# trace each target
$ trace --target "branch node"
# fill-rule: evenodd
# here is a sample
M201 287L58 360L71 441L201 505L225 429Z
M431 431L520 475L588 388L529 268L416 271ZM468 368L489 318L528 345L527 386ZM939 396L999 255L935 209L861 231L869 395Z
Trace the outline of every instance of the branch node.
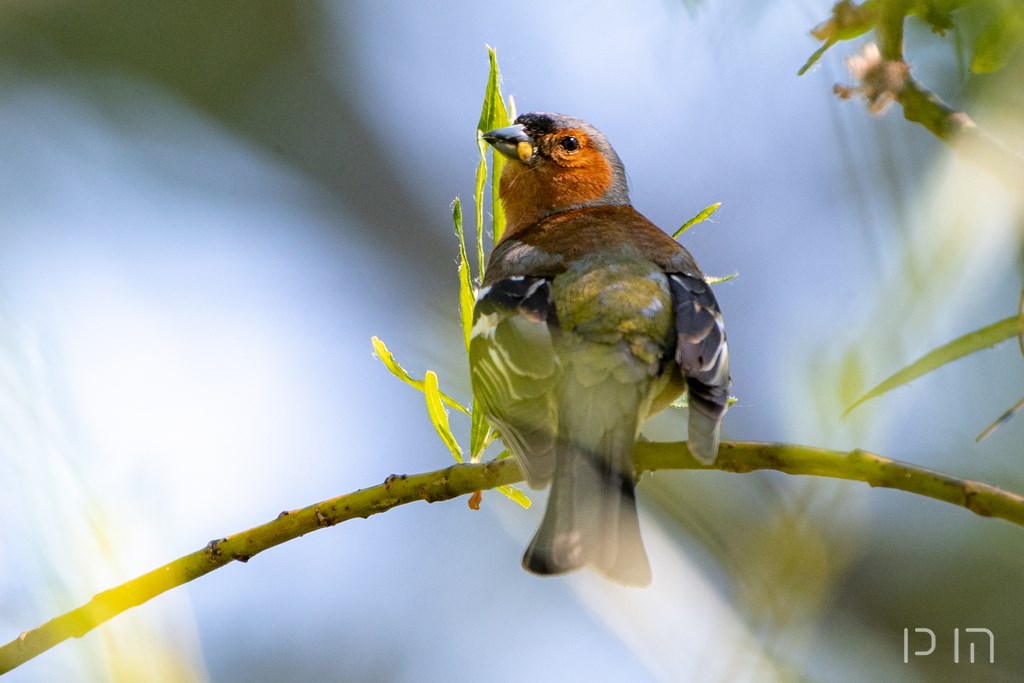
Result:
M979 496L980 488L975 482L969 481L965 481L962 486L964 494L964 507L969 510L981 516L988 517L992 517L992 511L990 507L983 498Z
M212 540L206 545L205 550L211 559L215 560L221 556L222 552L219 546L222 542L226 541L226 538L222 538L218 539Z
M878 45L872 41L865 45L860 53L848 57L846 61L849 72L858 85L845 86L837 83L834 87L834 92L842 99L849 99L859 94L867 101L869 110L872 114L879 115L885 112L891 104L899 99L907 84L909 76L909 66L905 61L884 59Z
M431 488L424 484L419 487L419 494L421 499L428 503L433 503L438 501L447 499L447 496L436 496L431 492ZM448 478L446 475L437 483L439 488L447 489Z

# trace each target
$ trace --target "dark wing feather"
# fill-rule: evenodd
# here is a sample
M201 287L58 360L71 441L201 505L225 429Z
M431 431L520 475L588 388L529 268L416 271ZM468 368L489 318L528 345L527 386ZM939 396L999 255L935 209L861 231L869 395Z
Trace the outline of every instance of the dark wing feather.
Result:
M557 412L552 388L560 371L553 344L552 329L557 329L557 319L551 299L550 283L547 279L518 276L499 281L481 291L476 304L470 346L470 364L473 389L487 415L518 462L530 486L536 488L546 485L554 473Z
M677 337L676 360L686 379L688 390L689 418L689 442L691 453L699 460L707 464L714 463L719 446L721 421L727 409L730 385L729 356L722 314L710 286L700 277L676 273L669 277L675 315Z

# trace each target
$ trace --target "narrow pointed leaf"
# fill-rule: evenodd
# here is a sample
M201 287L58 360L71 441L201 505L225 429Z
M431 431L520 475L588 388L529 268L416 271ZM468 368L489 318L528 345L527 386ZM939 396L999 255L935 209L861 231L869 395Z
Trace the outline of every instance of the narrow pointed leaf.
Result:
M425 391L424 381L415 379L399 364L383 342L375 335L371 340L374 348L375 354L391 373L407 384L420 391ZM439 392L440 397L444 404L466 415L470 415L470 411L461 404L443 392Z
M669 404L669 407L675 409L688 409L688 401L687 394L684 393ZM727 405L731 407L733 405L738 402L738 398L734 396L729 396L727 399Z
M453 205L453 218L454 228L459 241L459 261L458 265L459 287L459 303L460 315L465 347L468 355L474 308L475 299L464 234L462 213L460 200L456 198Z
M500 91L500 74L495 50L487 45L489 64L489 72L481 114L477 127L482 133L493 129L508 126L508 112Z
M692 227L706 220L721 206L721 202L717 202L706 207L696 215L684 223L671 237L677 238Z
M476 171L474 193L476 228L476 239L478 266L478 271L482 280L485 264L483 240L483 198L487 175L486 152L485 148L486 144L482 139L480 131L477 131L478 143L480 147L480 157Z
M433 371L427 371L424 381L424 391L428 414L435 429L458 463L462 463L464 459L462 450L450 429L447 413L444 408L438 387L437 376Z
M528 509L532 505L530 498L520 489L512 485L503 485L498 487L498 491L520 505L524 508Z
M988 326L962 336L928 353L906 367L893 374L853 403L843 414L844 417L857 407L866 401L886 393L946 364L970 354L993 346L1020 333L1020 318L1013 316Z
M989 436L1016 415L1022 409L1024 409L1024 398L1021 398L1015 405L1005 412L984 430L976 437L976 442L980 442Z
M821 58L827 50L831 48L837 41L835 38L829 38L812 54L798 72L798 76L801 76L808 72Z
M506 222L503 205L500 200L500 179L506 160L501 154L492 153L491 187L492 221L492 232L495 243L500 240L505 230ZM481 274L483 271L483 266L481 266ZM481 238L481 248L482 246L482 236Z
M737 271L729 275L720 277L714 276L706 276L705 281L710 285L718 284L729 281L737 277L739 274Z
M483 253L483 190L486 180L486 151L489 146L482 140L482 134L493 129L505 127L510 124L508 110L500 90L500 74L495 50L488 45L489 72L481 114L477 128L477 141L480 154L480 163L477 171L476 186L478 242L480 259L479 270L482 279L484 266ZM495 242L500 239L505 227L504 212L500 202L498 188L501 173L505 160L501 155L492 152L491 189L492 232Z
M478 401L474 398L472 410L471 425L470 462L479 462L484 451L491 441L492 430L480 406Z

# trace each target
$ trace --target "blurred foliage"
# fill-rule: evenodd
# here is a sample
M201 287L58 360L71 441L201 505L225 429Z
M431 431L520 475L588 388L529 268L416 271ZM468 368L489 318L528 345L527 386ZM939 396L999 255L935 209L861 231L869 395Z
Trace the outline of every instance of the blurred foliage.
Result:
M838 42L852 40L879 28L879 24L886 12L894 12L903 17L914 17L940 36L952 30L962 34L967 38L957 44L970 46L970 68L975 73L989 73L1002 69L1019 50L1024 39L1024 4L1016 0L870 0L858 4L850 0L842 0L833 7L831 16L812 29L812 35L825 44L813 55L801 70L802 74L818 60L827 49Z
M1024 323L1019 317L1013 316L965 335L937 348L890 376L852 403L843 415L847 414L866 401L884 394L928 373L965 356L988 348L1020 334Z
M873 113L881 113L891 101L900 101L907 119L923 125L946 142L977 158L980 150L987 168L1014 188L1024 165L1024 156L987 134L977 135L978 126L971 119L944 104L937 96L917 85L904 58L903 24L910 16L918 19L933 32L943 36L951 31L957 33L956 50L970 45L970 69L975 74L990 74L1005 68L1020 51L1024 36L1024 3L1012 0L871 0L861 3L843 0L833 7L831 16L812 30L812 35L824 43L799 71L802 75L832 46L840 41L848 41L874 30L881 49L870 42L861 54L847 59L851 74L864 84L856 87L836 86L836 91L843 99L859 92L865 96ZM1024 351L1024 310L1017 315L960 337L939 347L891 375L848 406L845 415L865 401L881 395L962 357L990 347L1013 336L1020 336L1022 355ZM998 417L977 439L985 438L1015 415L1024 404L1024 399Z
M325 21L323 5L292 0L255 2L187 0L173 4L124 0L83 0L74 3L6 2L0 28L0 58L7 67L42 80L102 72L142 79L180 98L226 128L329 189L353 219L345 227L376 247L383 260L395 256L392 246L400 241L419 257L402 262L402 267L427 280L434 265L448 258L446 249L426 230L407 230L407 226L431 222L397 164L372 144L352 144L378 136L358 97L359 62L342 43L340 56L327 71L318 29ZM344 14L356 9L342 3L336 10ZM426 292L407 291L405 296L414 298ZM129 130L134 123L130 118L121 122ZM82 71L69 73L69 64Z

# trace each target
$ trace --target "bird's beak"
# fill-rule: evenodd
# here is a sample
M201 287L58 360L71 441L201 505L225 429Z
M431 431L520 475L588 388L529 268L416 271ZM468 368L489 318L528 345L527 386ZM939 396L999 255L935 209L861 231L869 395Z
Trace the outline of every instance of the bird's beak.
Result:
M484 140L500 153L510 159L517 160L525 164L531 164L535 156L535 147L533 139L525 133L525 127L521 124L514 125L486 132L482 136Z

